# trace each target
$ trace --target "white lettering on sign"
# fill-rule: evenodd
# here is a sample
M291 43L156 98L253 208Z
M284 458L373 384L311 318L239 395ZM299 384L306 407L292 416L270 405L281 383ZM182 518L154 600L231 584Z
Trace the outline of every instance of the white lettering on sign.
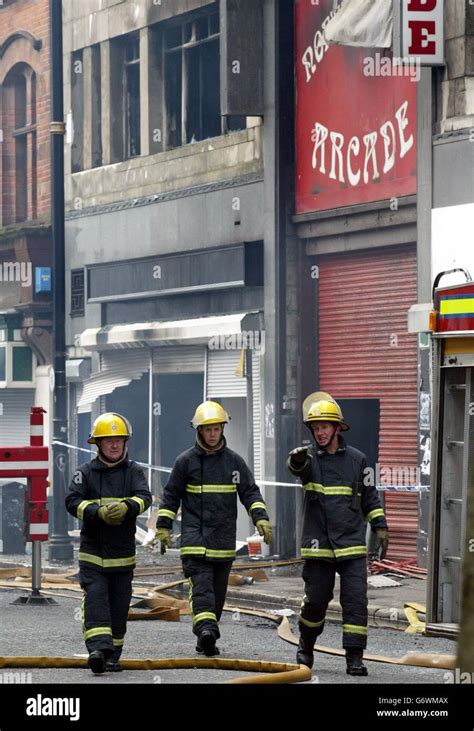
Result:
M394 167L396 158L403 159L414 144L414 137L411 133L408 137L405 130L409 124L407 100L396 111L394 120L388 120L377 130L372 131L364 135L361 140L358 136L353 136L347 144L343 133L332 131L317 121L311 133L311 139L313 146L312 167L323 175L327 175L326 161L330 155L331 164L329 177L342 183L347 179L352 186L358 186L362 175L364 184L380 179L380 166L384 174L390 171ZM379 134L383 141L383 160L378 158L377 147ZM329 145L328 156L326 154Z
M329 46L324 37L324 32L328 23L332 19L339 8L342 0L337 0L336 6L333 10L322 22L321 31L319 28L315 33L312 45L307 47L303 54L301 61L305 69L306 75L306 81L310 82L313 76L316 72L319 64L320 64L329 48Z
M444 0L403 0L402 11L402 45L403 55L419 59L422 65L440 65L444 63Z

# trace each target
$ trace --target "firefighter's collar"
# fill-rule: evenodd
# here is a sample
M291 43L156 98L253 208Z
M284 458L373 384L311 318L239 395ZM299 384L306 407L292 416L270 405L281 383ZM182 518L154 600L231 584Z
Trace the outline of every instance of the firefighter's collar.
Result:
M200 437L199 432L196 432L196 447L199 451L203 452L208 456L212 456L220 453L226 446L226 440L223 434L220 443L213 449L209 449Z
M333 454L338 454L346 452L346 443L339 433L338 438L338 447ZM326 450L319 448L316 441L316 452L319 457L325 455L332 456Z

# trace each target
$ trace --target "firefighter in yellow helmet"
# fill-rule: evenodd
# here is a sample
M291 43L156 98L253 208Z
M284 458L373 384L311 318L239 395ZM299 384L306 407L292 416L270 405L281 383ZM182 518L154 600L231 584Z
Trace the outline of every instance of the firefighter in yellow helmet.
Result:
M332 599L336 571L340 576L340 598L343 614L343 646L346 651L346 672L351 675L368 675L362 660L367 640L367 575L366 520L377 531L384 556L388 546L387 523L375 487L367 477L367 461L364 454L346 443L341 434L349 429L338 403L326 391L310 394L303 404L303 419L314 439L314 448L300 447L289 453L288 466L291 472L301 480L305 492L301 555L305 560L302 576L305 582L305 594L299 618L300 639L297 655L297 662L312 667L314 659L313 650L316 639L323 630L328 603Z
M95 420L88 442L98 447L97 456L77 469L73 477L66 500L66 508L75 517L83 521L79 557L79 581L84 592L83 605L83 634L89 654L89 666L94 674L102 674L105 670L116 672L122 670L119 661L124 641L128 611L132 592L133 571L135 564L135 545L136 517L150 507L151 496L145 476L140 466L129 459L126 443L132 433L131 425L125 417L115 413L105 413Z
M220 636L218 625L224 605L229 575L236 552L237 496L243 504L266 543L271 543L272 530L263 498L253 476L242 457L227 447L223 428L230 418L221 405L211 400L198 405L191 424L196 431L195 446L178 456L165 489L158 516L157 533L163 552L171 543L171 527L181 505L182 513L181 544L180 550L184 573L189 582L194 634L198 637L196 650L209 657L220 653L215 643Z

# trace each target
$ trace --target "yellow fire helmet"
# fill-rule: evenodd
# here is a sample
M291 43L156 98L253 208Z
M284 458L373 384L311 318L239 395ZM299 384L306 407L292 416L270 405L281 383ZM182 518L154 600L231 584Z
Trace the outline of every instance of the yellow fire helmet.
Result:
M303 403L303 420L306 425L316 421L327 421L339 423L342 431L347 431L350 427L344 420L341 408L331 395L325 392L316 392L309 395Z
M219 403L212 401L205 401L198 406L190 425L196 430L199 426L224 423L228 423L231 418Z
M93 425L92 431L87 442L90 444L97 444L97 439L105 437L122 436L128 438L132 436L132 430L130 422L124 417L116 413L109 412L103 414L96 419Z

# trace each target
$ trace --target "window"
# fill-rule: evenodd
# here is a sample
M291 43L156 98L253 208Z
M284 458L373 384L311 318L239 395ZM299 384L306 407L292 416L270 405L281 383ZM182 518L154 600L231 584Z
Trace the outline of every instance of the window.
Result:
M101 117L102 113L101 82L101 55L100 44L95 44L91 49L92 102L91 119L91 141L92 145L91 154L91 164L93 168L99 167L103 164L102 143L102 121Z
M140 155L140 69L139 38L132 38L125 47L125 67L124 71L125 89L124 119L125 139L125 157L129 158Z
M111 133L111 155L113 163L141 155L140 84L140 56L139 37L138 33L132 33L115 39L111 43L111 116L114 121Z
M35 377L36 359L32 351L25 343L19 342L7 342L0 345L0 383L3 388L7 387L30 388L34 385Z
M17 223L37 217L37 164L36 141L36 76L32 69L25 64L21 63L12 68L5 79L2 92L3 110L2 117L3 143L2 166L3 189L2 202L2 225Z
M196 16L179 24L171 23L165 26L164 37L166 126L166 147L171 148L220 135L222 131L220 101L219 13L217 9Z
M84 316L84 302L85 286L84 269L71 270L71 316Z
M90 67L84 62L84 49L73 52L71 59L71 108L73 127L73 138L71 148L71 173L79 172L85 169L99 167L103 164L102 147L102 132L101 67L101 60L100 43L90 47ZM85 120L89 118L84 109L85 103L90 104L90 131L84 128ZM90 88L86 99L85 83L86 73Z
M12 348L12 380L15 382L31 382L33 379L33 361L32 352L29 347L14 346Z
M0 349L0 382L2 382L6 381L6 346L1 346Z

